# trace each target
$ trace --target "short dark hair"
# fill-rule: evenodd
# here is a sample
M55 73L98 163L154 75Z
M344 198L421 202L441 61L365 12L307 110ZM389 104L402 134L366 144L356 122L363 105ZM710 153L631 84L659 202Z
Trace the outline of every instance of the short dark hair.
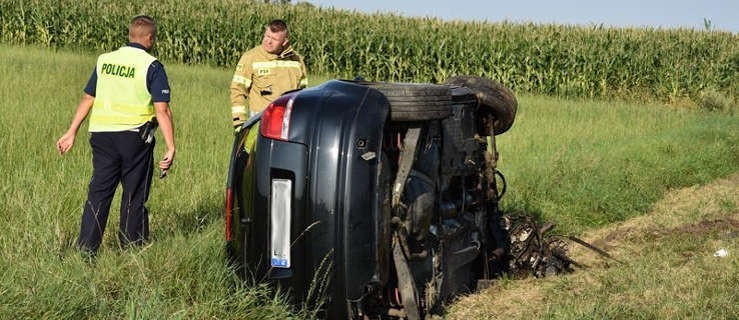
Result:
M268 29L269 28L271 32L283 32L288 33L288 30L286 22L280 19L275 19L271 21L270 21L268 25Z
M155 35L156 33L156 24L155 20L151 17L146 15L141 15L134 17L131 21L129 25L129 37L134 37L149 33L150 32Z

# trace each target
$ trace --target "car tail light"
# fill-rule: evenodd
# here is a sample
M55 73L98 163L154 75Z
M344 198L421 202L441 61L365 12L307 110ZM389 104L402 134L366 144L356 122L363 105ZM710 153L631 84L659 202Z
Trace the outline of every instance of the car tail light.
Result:
M260 131L262 135L268 138L282 140L287 140L288 137L290 121L293 104L298 92L292 92L284 95L273 101L265 110L262 116L260 127Z
M227 188L226 196L225 225L225 234L227 242L232 240L232 229L231 227L233 214L232 216L233 200L233 193L231 188Z

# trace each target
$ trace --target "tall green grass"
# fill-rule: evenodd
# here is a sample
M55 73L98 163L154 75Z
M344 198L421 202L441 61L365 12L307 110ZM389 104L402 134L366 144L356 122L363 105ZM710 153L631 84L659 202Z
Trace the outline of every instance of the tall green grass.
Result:
M3 111L0 115L0 165L5 180L0 185L0 219L3 223L0 245L0 318L108 319L112 318L149 319L268 319L301 318L302 313L284 305L284 295L256 285L241 285L225 265L223 207L227 165L232 136L229 119L228 88L232 70L164 63L171 81L178 153L170 177L153 183L150 201L152 243L141 249L119 250L115 236L119 205L115 201L99 258L90 264L73 249L91 170L91 159L85 126L79 134L74 149L62 158L57 155L53 144L66 129L94 64L95 56L40 48L0 45L0 94L3 98ZM657 106L563 100L521 95L519 117L511 130L497 139L501 155L500 167L508 177L509 189L504 201L505 209L537 212L558 223L558 229L573 232L642 214L667 189L703 182L735 172L739 166L736 116L679 111ZM155 152L158 159L162 154L161 142Z
M154 16L160 23L158 56L166 61L206 64L233 68L242 52L258 43L265 23L274 18L285 18L290 25L294 45L304 56L311 73L347 78L362 76L371 80L441 82L453 75L472 74L493 78L518 91L569 97L610 97L676 99L687 97L697 100L703 91L721 92L735 105L739 80L739 34L716 31L605 28L601 26L581 26L468 22L450 22L429 18L407 18L390 14L366 14L319 8L303 3L296 5L272 5L246 0L145 1L41 0L0 0L0 16L3 42L15 44L39 44L55 47L81 48L97 52L117 48L126 34L126 25L132 16L144 13Z
M118 249L116 237L120 191L115 200L99 257L92 264L73 250L92 167L86 125L79 133L73 151L61 158L54 150L55 141L66 129L95 62L95 56L2 46L0 50L2 79L0 89L4 101L0 124L3 180L0 198L0 219L4 222L0 237L0 319L35 319L279 319L292 317L282 295L259 286L247 287L241 284L225 265L222 215L227 165L232 134L228 122L228 84L230 71L200 67L167 66L175 99L172 104L176 124L178 152L172 172L166 179L154 181L149 203L152 245L129 251ZM163 155L161 142L156 149L156 158Z
M738 116L695 112L668 108L658 105L631 104L620 102L601 102L562 100L534 97L521 97L522 102L513 129L497 138L501 158L499 165L508 178L510 192L503 202L508 211L520 210L534 213L558 222L562 231L578 232L584 229L624 220L642 214L669 189L708 182L718 176L726 176L739 170L739 120Z

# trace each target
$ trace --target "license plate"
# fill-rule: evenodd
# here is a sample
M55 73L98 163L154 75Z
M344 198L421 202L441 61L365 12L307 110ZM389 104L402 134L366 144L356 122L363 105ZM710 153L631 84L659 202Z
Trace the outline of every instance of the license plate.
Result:
M291 212L292 181L287 179L273 179L271 187L271 208L270 212L271 220L271 240L270 244L271 250L271 266L279 268L290 268L290 234Z

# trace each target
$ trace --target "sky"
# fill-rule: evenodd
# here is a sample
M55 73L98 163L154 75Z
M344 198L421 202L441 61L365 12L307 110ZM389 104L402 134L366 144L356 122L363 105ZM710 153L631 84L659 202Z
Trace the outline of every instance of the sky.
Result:
M354 10L367 13L382 12L389 12L412 17L436 17L446 20L470 20L494 22L504 21L585 25L600 25L618 27L643 27L670 28L685 27L701 30L705 29L704 18L711 19L711 30L721 30L739 33L739 0L575 0L486 0L357 0L302 0L321 7Z

